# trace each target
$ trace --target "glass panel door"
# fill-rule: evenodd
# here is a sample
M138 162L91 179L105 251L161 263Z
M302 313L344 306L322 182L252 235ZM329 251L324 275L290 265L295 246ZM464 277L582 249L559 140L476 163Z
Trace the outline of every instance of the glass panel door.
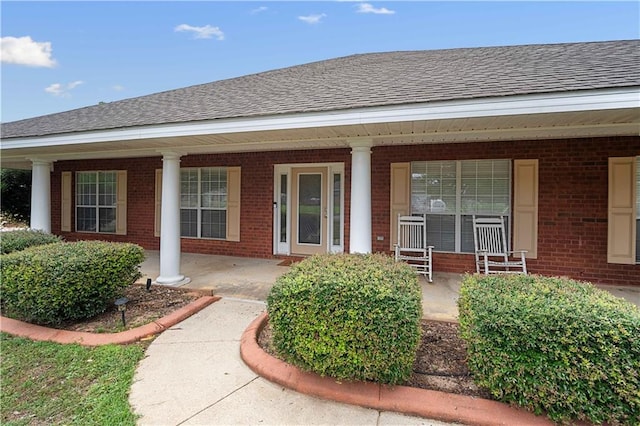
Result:
M313 244L317 245L321 243L321 236L322 228L321 223L322 213L322 175L318 173L312 174L300 174L298 177L298 215L297 219L298 227L298 244Z
M327 252L327 219L328 215L327 208L327 193L326 186L327 168L293 168L292 173L292 253L297 254L310 254Z

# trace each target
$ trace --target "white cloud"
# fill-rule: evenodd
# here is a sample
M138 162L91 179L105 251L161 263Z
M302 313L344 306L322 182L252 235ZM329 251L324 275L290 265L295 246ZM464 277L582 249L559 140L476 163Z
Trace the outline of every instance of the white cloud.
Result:
M7 36L0 39L0 53L1 61L7 63L37 67L46 67L50 68L55 66L56 62L51 56L52 53L51 42L37 42L32 40L30 36L16 37Z
M323 18L327 16L324 12L320 14L315 14L304 16L298 16L298 19L309 24L318 24Z
M121 85L117 84L112 86L112 90L116 91L120 92L118 91L123 91L125 88Z
M209 39L215 37L219 40L224 40L224 34L219 27L213 27L209 25L202 27L197 27L186 24L182 24L175 27L174 32L192 32L195 39Z
M265 6L261 6L257 8L251 10L251 14L255 14L263 12L269 9Z
M70 91L74 89L85 82L78 80L65 85L60 83L55 83L51 85L44 89L46 92L59 97L71 97Z
M356 6L358 6L357 13L362 13L385 14L395 14L395 11L384 8L384 7L380 8L376 8L371 5L372 4L366 3L361 3Z

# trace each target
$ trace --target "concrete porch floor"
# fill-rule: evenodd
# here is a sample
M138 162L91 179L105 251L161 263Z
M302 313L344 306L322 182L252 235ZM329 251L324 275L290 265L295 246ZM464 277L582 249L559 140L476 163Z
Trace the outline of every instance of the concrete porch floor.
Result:
M190 278L191 282L183 286L187 288L212 290L218 296L265 302L272 286L280 275L288 271L289 266L280 266L281 259L263 259L187 253L181 253L181 273ZM424 318L449 321L457 320L458 311L457 304L462 275L453 273L434 272L433 283L428 283L426 279L420 278L422 289ZM159 274L159 251L146 251L146 259L141 266L142 277L139 282L146 282L147 278L154 280ZM640 286L599 286L615 295L624 298L640 308Z

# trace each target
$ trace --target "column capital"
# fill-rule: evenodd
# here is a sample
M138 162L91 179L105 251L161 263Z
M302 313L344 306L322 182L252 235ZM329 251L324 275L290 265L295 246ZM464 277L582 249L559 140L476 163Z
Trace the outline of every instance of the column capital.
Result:
M162 151L158 151L163 157L163 161L166 160L179 160L181 156L186 155L182 152L178 151L172 151L174 150L169 151L161 150Z
M359 149L362 150L373 147L373 139L371 138L349 138L351 139L347 139L347 142L352 149L357 150Z
M32 164L32 166L47 166L51 167L53 164L54 160L45 159L39 158L28 158L29 162L30 160Z

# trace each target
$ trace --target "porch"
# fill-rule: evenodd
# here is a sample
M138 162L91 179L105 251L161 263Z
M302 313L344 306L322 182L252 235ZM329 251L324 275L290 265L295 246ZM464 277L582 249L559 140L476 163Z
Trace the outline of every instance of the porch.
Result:
M215 295L232 298L265 301L272 286L278 277L289 269L281 259L267 259L186 253L181 253L181 272L192 281L182 287L188 288L212 290ZM462 277L460 274L439 272L435 271L433 277L433 283L428 283L424 277L420 277L423 299L423 316L428 319L449 321L456 320L458 315L457 302ZM139 282L146 282L147 278L155 279L159 272L160 256L159 251L147 250L146 259L141 266L142 277ZM622 297L640 307L640 286L598 286L618 297Z

